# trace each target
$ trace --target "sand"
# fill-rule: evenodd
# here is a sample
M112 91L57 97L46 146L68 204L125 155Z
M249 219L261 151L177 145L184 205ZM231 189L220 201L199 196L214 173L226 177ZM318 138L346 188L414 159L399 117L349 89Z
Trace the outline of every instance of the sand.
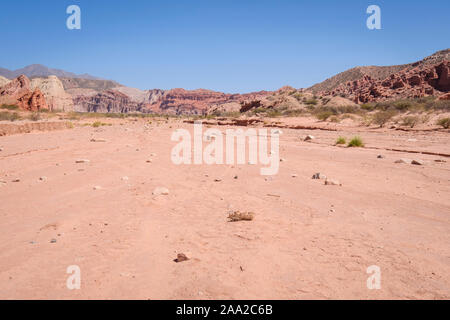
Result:
M0 299L450 299L450 158L433 154L450 154L449 132L412 132L343 127L339 131L282 129L280 144L281 161L278 175L268 178L260 175L260 165L175 165L169 160L174 144L169 138L176 128L193 129L192 125L173 120L149 125L143 121L116 120L113 125L99 128L89 127L11 135L0 137L0 192ZM338 136L352 137L357 134L363 138L367 148L345 148L333 146ZM69 290L66 285L68 266L79 265L81 272L81 290ZM381 290L367 289L367 267L377 265L381 271ZM228 222L229 212L234 210L256 214L252 221ZM343 186L329 186L310 177L319 172L340 182ZM423 166L394 163L401 158L424 160ZM167 188L169 194L153 195L155 188ZM181 252L190 259L179 263L173 262ZM311 142L301 141L309 133L316 138ZM432 153L426 154L392 151L387 149ZM76 163L80 159L90 160L83 163Z

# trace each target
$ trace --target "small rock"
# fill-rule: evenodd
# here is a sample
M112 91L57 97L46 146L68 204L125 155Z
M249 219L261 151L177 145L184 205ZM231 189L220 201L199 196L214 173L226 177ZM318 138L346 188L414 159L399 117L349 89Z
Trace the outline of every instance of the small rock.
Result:
M234 175L234 179L238 179L238 178L237 174L235 177Z
M153 160L149 159L145 161L148 163L152 163L152 161Z
M94 142L105 142L108 140L101 138L93 138L89 141Z
M312 179L321 180L326 180L327 178L326 176L320 173L317 173L313 175L312 178Z
M151 157L155 157L157 155L155 153L151 153L150 155Z
M383 159L386 157L383 155L378 155L377 158L379 159Z
M311 135L307 135L304 139L304 141L310 141L315 139L315 137Z
M342 186L342 185L339 181L335 180L328 179L325 181L325 185L329 185Z
M286 159L282 158L280 158L280 162L286 162Z
M189 259L184 253L179 253L178 255L177 253L177 258L173 260L175 261L173 262L180 263L186 261L190 260Z
M156 196L163 195L169 195L169 190L166 188L162 187L158 187L156 188L155 188L152 194Z
M228 215L229 222L248 221L252 221L254 219L255 215L253 212L242 212L236 211L231 213Z
M396 160L395 163L400 164L411 164L412 162L412 160L411 159L401 158L403 159Z
M50 243L55 243L58 241L56 239L52 239L51 238Z
M424 165L424 161L422 160L418 160L419 159L415 160L412 160L411 164L414 165Z
M42 176L38 179L41 181L47 181L47 177L43 176Z
M280 135L284 133L282 131L277 129L278 130L274 130L273 133L274 134Z
M3 151L3 148L0 148L0 152Z
M91 161L87 159L79 159L74 162L79 163L88 163Z
M437 159L433 161L436 161L434 162L441 163L446 163L446 160L438 159Z
M100 190L103 188L100 186L94 186L93 189L96 190Z
M221 182L223 180L219 179L215 179L214 181L217 182Z
M299 176L296 174L292 174L291 176L292 178L296 178Z
M13 180L11 181L15 183L22 181L18 178L17 178Z

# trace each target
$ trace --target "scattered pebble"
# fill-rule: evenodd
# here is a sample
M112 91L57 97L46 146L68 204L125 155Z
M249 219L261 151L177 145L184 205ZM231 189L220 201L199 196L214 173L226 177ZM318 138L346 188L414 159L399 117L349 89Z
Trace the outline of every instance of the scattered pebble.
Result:
M51 238L50 243L55 243L58 241L56 239L52 239Z
M378 155L377 158L379 159L383 159L386 157L383 155Z
M229 222L246 221L252 221L254 218L255 214L252 212L242 212L236 211L234 212L229 214L228 218L229 220Z
M286 162L286 159L282 158L280 158L280 162Z
M238 179L238 178L237 174L235 177L234 175L234 179Z
M88 163L91 161L87 159L79 159L74 162L79 163Z
M215 179L214 181L217 182L221 182L223 180L219 179Z
M178 255L177 253L177 258L173 260L175 261L173 262L180 263L186 261L190 260L189 259L184 253L179 253Z
M312 178L312 179L319 180L326 180L327 178L328 177L320 173L317 173L313 175Z
M411 159L401 158L403 159L396 160L395 163L400 164L411 164L412 162L412 160Z
M15 183L22 181L18 178L17 178L13 180L11 181Z
M93 189L96 190L100 190L103 188L100 186L94 186Z
M292 174L292 176L291 174L292 178L297 178L299 176L296 174Z
M149 159L145 161L148 163L152 163L152 161L153 160Z
M339 181L335 180L328 179L325 181L325 185L331 185L342 186L342 185Z
M163 195L169 195L169 190L166 188L162 187L158 187L156 188L155 188L152 194L156 196Z
M315 139L315 137L311 135L307 135L304 139L304 141L310 141Z
M47 181L47 177L43 176L42 176L38 179L41 181Z
M424 165L424 161L422 160L412 160L411 164L414 165Z
M94 142L105 142L108 140L101 138L93 138L89 141Z

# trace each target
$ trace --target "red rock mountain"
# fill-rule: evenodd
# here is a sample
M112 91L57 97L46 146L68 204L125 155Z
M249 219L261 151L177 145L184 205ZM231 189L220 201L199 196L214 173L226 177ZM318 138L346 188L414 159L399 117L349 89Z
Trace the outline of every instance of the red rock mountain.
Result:
M350 99L357 103L364 103L394 99L415 98L419 98L427 96L442 96L450 91L450 86L449 71L450 65L448 60L433 66L418 66L412 69L408 69L392 74L384 80L378 80L366 75L361 79L347 82L328 92L322 92L323 95L342 96Z
M0 88L0 105L6 104L9 105L17 105L21 110L36 111L43 110L48 108L44 95L39 88L32 90L30 80L26 76L22 75L17 78L11 81L4 86Z
M446 49L438 52L424 59L414 63L402 65L378 67L379 66L357 67L341 73L321 83L315 85L307 90L319 95L325 95L340 96L348 98L357 103L362 103L394 99L423 97L429 95L440 96L445 94L449 91L448 80L450 53L450 49Z

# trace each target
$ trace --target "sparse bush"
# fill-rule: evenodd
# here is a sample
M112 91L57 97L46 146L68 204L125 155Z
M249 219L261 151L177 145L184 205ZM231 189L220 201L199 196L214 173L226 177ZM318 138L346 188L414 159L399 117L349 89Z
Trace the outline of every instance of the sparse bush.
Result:
M72 122L68 121L66 123L67 128L72 129L74 128L74 124Z
M336 142L336 145L345 145L346 143L346 138L344 137L339 137Z
M360 137L356 136L349 142L348 147L364 147L364 145L363 141Z
M322 111L324 112L320 112L315 115L317 119L319 119L321 121L326 121L329 117L333 116L333 113L330 111Z
M450 118L446 117L448 118L443 118L438 120L437 123L437 125L439 125L446 129L449 129L450 127Z
M92 127L97 128L103 126L108 126L109 124L98 121L94 122L92 125Z
M2 105L0 108L0 109L11 110L17 110L18 108L18 106L14 105Z
M19 120L21 119L20 115L16 112L12 113L11 112L3 111L4 112L0 112L0 121L14 121Z
M41 116L39 112L33 112L30 116L29 114L29 119L32 121L37 121L41 119Z
M405 126L409 126L410 128L414 128L419 122L420 120L418 116L407 116L402 119L402 125Z
M314 106L318 104L318 100L315 98L311 98L313 99L307 99L305 102L305 104L310 106Z
M373 117L373 122L381 127L383 127L392 117L396 115L396 112L392 110L389 110L385 111L378 111Z

